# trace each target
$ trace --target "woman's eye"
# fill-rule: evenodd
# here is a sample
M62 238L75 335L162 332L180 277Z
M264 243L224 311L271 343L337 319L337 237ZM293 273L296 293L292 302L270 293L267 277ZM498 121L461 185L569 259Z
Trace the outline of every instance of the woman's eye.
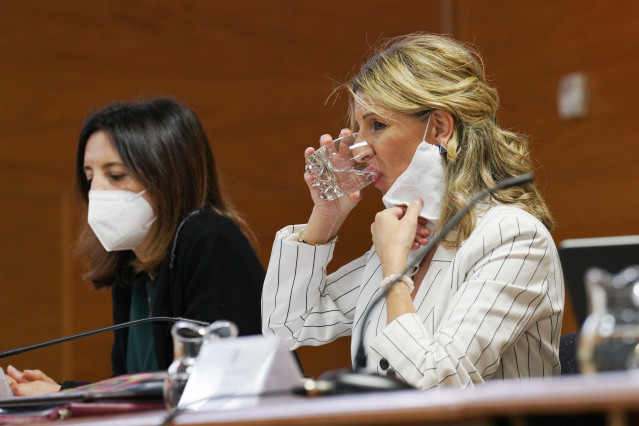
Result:
M111 180L115 181L119 181L123 179L125 175L123 174L110 174L109 176Z
M378 121L374 121L373 124L373 129L376 131L382 130L387 127L387 125Z

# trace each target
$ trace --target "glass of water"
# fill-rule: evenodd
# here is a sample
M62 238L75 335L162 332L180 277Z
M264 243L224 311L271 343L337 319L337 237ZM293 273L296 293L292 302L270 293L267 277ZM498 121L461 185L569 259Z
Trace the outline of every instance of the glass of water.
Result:
M306 159L305 171L314 177L312 187L316 188L320 197L325 200L331 201L347 195L364 187L374 182L379 177L379 171L375 157L371 149L365 141L358 139L357 133L338 138L316 150L313 154Z

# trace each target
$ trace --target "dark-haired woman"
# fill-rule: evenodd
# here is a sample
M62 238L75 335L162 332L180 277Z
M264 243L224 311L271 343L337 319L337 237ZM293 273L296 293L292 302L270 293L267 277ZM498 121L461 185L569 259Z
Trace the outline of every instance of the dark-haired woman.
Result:
M88 260L87 278L96 288L111 287L114 319L115 324L150 316L182 317L211 322L221 319L232 320L238 327L241 335L261 334L260 299L264 271L250 243L252 234L224 196L211 149L200 121L188 107L174 100L162 98L144 102L112 104L98 111L87 120L81 132L77 153L76 183L83 204L88 206L88 223L79 241L79 250ZM158 322L117 330L112 350L112 375L167 369L173 359L173 349L169 323ZM27 395L60 390L60 385L38 370L20 371L9 366L8 372L15 395Z

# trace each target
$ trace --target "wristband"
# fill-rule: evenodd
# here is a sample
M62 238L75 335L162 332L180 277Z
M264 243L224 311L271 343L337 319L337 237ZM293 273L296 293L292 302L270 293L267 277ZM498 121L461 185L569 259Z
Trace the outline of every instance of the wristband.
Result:
M385 277L382 281L380 285L381 290L384 291L393 283L396 281L399 282L403 282L408 288L410 294L412 294L414 290L414 282L409 276L401 274L392 274L389 276Z

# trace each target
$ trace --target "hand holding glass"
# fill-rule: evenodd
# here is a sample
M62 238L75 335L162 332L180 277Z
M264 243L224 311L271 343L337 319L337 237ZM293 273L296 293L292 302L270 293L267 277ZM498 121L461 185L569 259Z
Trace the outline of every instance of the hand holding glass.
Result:
M331 201L350 194L374 182L379 175L377 163L367 142L357 139L357 133L341 137L321 147L306 159L306 172L313 176L312 187L316 188L320 197L325 200Z

